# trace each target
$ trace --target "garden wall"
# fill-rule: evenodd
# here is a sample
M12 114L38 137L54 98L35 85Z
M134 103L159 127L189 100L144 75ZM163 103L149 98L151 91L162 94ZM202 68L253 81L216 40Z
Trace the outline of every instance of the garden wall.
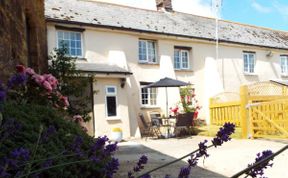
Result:
M0 80L6 80L10 73L15 71L14 69L16 64L23 64L27 66L33 67L37 72L42 72L47 70L47 50L46 27L44 15L44 0L1 0L0 3L0 72Z

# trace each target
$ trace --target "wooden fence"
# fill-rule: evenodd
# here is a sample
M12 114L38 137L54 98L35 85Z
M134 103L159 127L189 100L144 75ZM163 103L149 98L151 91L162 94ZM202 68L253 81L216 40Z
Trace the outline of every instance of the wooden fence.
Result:
M232 100L227 93L223 93L216 96L210 99L210 123L214 125L222 125L226 122L230 122L241 128L243 138L248 138L248 135L254 138L262 137L269 138L288 138L288 87L276 83L270 82L260 82L250 85L246 86L246 85L240 87L239 98L235 97Z

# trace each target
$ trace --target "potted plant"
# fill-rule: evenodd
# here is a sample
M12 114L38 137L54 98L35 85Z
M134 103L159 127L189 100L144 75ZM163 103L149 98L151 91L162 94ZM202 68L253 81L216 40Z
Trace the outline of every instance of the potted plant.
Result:
M116 128L114 128L112 129L111 140L119 142L122 140L123 136L122 129L118 127Z
M200 108L200 107L196 98L196 96L194 90L191 86L189 86L187 87L181 88L180 91L181 101L177 104L175 108L171 108L170 111L175 115L177 115L177 119L176 126L192 126L193 124L193 120L198 118L198 112ZM180 108L179 110L180 107L182 112L179 112Z

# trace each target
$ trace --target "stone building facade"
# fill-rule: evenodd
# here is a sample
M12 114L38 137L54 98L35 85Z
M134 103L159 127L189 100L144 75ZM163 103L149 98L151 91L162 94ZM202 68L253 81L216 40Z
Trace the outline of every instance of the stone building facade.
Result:
M0 80L6 80L9 74L14 71L15 65L20 64L27 66L33 67L37 72L43 72L47 70L47 50L46 27L44 13L44 0L1 0L0 3Z

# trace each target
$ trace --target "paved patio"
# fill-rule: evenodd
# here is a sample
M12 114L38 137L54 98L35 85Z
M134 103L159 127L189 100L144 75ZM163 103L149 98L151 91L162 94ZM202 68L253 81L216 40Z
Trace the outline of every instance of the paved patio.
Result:
M199 161L198 167L192 169L191 177L204 178L210 177L217 178L229 177L246 167L248 163L252 163L256 157L256 153L269 149L276 151L282 148L286 144L288 144L288 140L280 142L264 140L238 140L234 139L218 148L212 148L208 150L209 157L205 159L204 165L202 160ZM116 156L121 160L121 171L114 177L127 177L127 171L132 169L139 157L143 154L147 155L149 160L145 170L149 170L180 157L198 148L198 143L206 139L211 141L211 137L196 136L180 139L175 138L154 140L152 139L143 139L131 140L127 142L123 142L119 144L120 148ZM274 159L274 166L265 171L267 176L270 178L283 178L288 177L287 165L288 163L288 150L287 150ZM153 177L163 177L167 174L173 177L177 177L180 167L186 164L184 160L152 173Z

